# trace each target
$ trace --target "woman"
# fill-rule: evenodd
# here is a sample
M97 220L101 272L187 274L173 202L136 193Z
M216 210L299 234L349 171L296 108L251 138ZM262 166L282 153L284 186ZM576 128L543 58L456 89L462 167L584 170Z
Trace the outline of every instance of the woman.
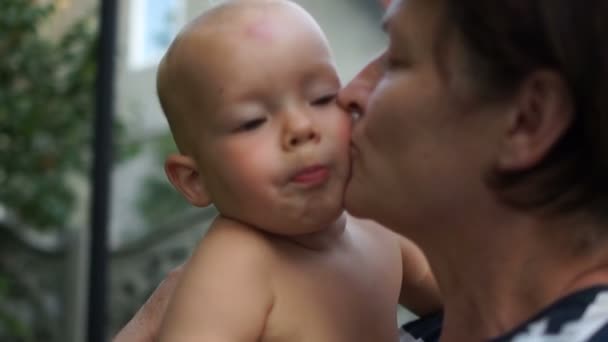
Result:
M532 335L543 341L552 335L563 336L563 341L608 340L608 305L599 302L608 294L608 183L605 177L608 167L608 137L605 133L608 116L608 51L606 44L608 5L605 1L515 1L411 0L395 2L388 10L385 26L391 41L386 52L363 71L341 94L342 105L364 113L353 133L353 171L346 195L346 206L352 214L372 218L412 239L425 252L440 286L445 308L440 340L445 341L513 340ZM536 317L535 315L558 300L566 300ZM598 311L594 317L583 316L594 310Z
M391 42L385 52L371 63L341 92L339 100L344 107L362 116L354 128L352 140L352 178L346 191L346 207L355 216L372 218L415 241L426 254L441 289L445 307L442 315L422 318L404 327L403 341L463 341L608 341L608 179L608 134L604 134L608 124L608 46L604 43L608 30L608 2L601 0L513 0L491 1L455 0L396 0L388 9L384 25Z

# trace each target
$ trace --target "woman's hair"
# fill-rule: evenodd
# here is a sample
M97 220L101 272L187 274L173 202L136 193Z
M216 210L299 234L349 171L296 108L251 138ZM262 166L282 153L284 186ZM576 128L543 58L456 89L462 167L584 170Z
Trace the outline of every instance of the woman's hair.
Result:
M510 204L524 208L553 208L563 211L583 209L608 219L608 0L443 0L446 6L445 24L455 30L463 40L472 78L479 85L479 96L490 98L512 94L531 73L541 69L554 71L562 77L572 95L575 113L573 123L542 162L530 169L522 172L493 174L490 178L491 183Z

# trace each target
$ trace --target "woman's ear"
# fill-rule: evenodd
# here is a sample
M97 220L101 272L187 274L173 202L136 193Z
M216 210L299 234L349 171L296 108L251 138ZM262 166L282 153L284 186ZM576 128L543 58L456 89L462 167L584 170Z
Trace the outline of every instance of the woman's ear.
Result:
M505 139L505 143L501 152L498 165L499 170L506 171L519 171L531 168L541 162L544 158L558 142L571 125L574 118L574 106L571 93L563 79L560 75L552 71L538 71L531 74L523 83L519 91L514 99L515 105L509 114Z
M199 207L205 207L212 203L199 172L195 161L190 157L179 154L173 154L168 156L165 162L165 171L168 178L174 187L193 205Z

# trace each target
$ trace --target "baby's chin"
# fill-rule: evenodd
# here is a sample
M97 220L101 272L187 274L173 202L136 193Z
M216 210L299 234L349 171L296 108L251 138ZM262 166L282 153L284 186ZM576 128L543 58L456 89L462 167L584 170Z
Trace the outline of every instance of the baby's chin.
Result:
M343 220L345 212L340 204L333 207L321 210L314 210L303 216L284 219L277 218L273 220L269 217L265 220L260 220L255 226L259 229L272 234L282 236L294 236L310 234L322 232L335 226L337 222Z

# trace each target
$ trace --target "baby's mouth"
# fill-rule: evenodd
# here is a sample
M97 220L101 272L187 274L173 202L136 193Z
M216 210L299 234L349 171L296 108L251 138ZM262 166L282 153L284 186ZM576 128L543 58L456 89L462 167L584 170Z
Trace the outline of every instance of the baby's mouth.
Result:
M318 185L325 182L329 178L330 172L329 168L324 165L314 165L312 166L303 168L295 173L291 180L296 183L304 185L311 186Z

